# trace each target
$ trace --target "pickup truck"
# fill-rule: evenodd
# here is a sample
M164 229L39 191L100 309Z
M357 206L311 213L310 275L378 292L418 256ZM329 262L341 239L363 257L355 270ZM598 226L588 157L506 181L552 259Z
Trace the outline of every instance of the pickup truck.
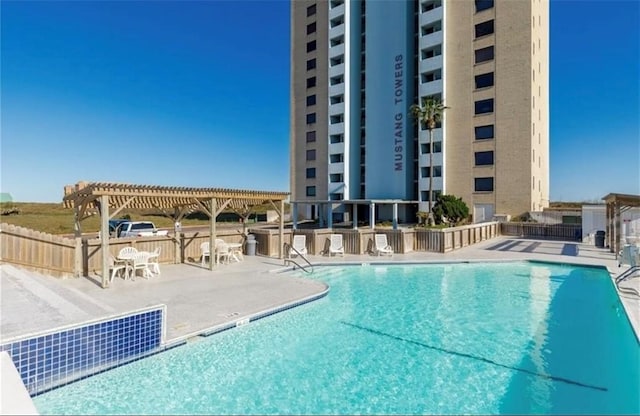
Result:
M134 237L164 236L168 234L168 230L158 230L152 222L144 221L125 221L118 224L115 230L115 235L119 238Z

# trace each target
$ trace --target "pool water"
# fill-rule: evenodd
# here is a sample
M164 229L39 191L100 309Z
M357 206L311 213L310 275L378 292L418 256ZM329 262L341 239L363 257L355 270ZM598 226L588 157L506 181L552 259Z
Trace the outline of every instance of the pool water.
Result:
M504 263L319 267L311 277L330 284L330 293L322 299L82 380L33 398L41 414L437 414L558 413L601 414L640 413L640 347L605 269L542 263Z

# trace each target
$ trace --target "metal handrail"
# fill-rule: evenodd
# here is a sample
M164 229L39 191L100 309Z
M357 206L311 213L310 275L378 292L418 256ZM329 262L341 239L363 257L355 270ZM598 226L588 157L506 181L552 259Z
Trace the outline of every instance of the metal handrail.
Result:
M313 267L307 258L303 255L294 247L288 243L284 243L284 251L286 254L287 249L292 250L301 258L307 263L308 267L301 265L290 257L284 259L284 264L287 265L287 263L293 263L305 272L308 273L313 273ZM307 269L310 268L310 270Z

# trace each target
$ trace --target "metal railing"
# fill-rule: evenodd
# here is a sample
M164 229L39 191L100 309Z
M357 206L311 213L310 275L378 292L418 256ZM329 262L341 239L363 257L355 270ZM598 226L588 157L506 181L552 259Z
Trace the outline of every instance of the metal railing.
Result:
M288 266L288 263L292 263L307 273L313 273L313 267L307 258L294 247L288 243L284 243L283 248L283 252L288 254L284 259L284 264ZM306 262L306 266L300 264L291 257L291 252L295 252L298 257L302 259Z

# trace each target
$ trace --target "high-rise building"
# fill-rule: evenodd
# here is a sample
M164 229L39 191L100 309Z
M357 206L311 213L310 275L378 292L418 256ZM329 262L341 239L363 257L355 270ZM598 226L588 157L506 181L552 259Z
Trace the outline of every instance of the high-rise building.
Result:
M296 0L291 2L291 183L292 201L302 201L298 213L306 217L331 216L335 219L349 219L354 203L389 200L402 201L398 213L401 221L415 222L416 210L427 211L439 192L463 198L470 208L475 222L491 219L496 215L520 215L549 205L549 93L549 1L544 0ZM428 130L410 116L410 107L427 97L439 98L447 108L442 121L433 132L433 142L430 146ZM392 216L389 206L376 212L378 220ZM371 211L365 206L361 206L363 219ZM431 175L434 189L428 189Z

